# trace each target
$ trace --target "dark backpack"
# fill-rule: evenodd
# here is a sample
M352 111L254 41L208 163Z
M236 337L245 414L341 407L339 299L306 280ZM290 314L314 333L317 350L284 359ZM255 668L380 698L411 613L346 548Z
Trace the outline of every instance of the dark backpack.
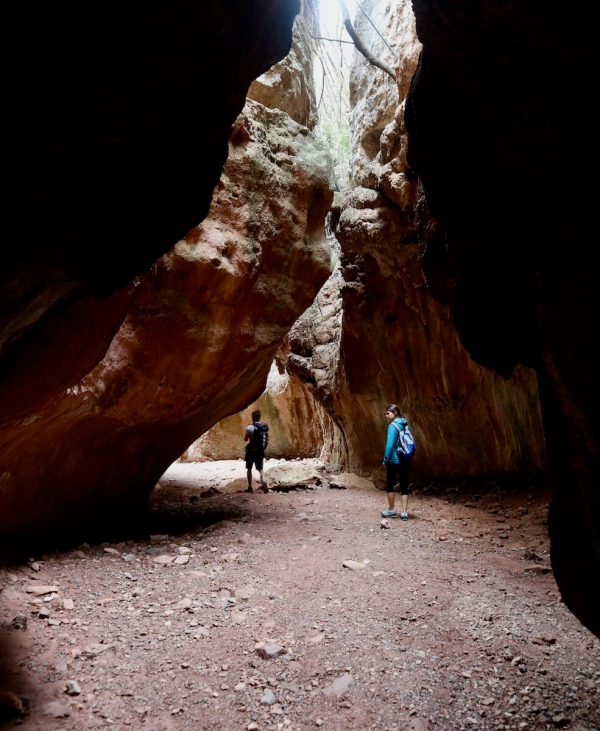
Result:
M267 448L269 439L269 428L267 424L259 422L253 424L254 428L250 442L250 446L253 451L263 451Z
M410 461L416 452L416 443L407 423L405 423L403 429L396 423L392 422L392 424L397 431L399 436L399 441L396 450L396 454L401 462Z

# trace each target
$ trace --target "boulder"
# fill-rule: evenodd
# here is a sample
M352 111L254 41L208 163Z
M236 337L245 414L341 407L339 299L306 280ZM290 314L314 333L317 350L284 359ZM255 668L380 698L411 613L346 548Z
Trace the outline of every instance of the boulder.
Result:
M282 655L286 652L285 648L275 643L269 642L261 642L256 644L255 650L260 657L266 660L269 659L274 659Z
M329 483L332 488L345 489L367 489L371 490L375 488L374 483L370 480L359 476L353 473L347 473L346 472L336 475L329 476Z
M339 699L354 685L354 679L352 675L348 673L346 673L335 680L323 689L323 694L328 697L332 698Z
M319 473L313 466L295 462L291 462L271 467L265 470L265 478L270 489L277 490L284 490L296 486L302 485L315 484L320 477Z
M343 562L343 567L347 568L353 571L359 571L364 569L368 566L366 564L352 560L347 560Z

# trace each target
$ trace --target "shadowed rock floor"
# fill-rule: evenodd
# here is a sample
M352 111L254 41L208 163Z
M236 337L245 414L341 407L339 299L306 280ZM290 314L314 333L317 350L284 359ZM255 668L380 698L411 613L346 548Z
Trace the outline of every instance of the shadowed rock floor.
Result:
M579 731L599 729L600 644L561 604L548 562L544 494L516 492L492 484L474 494L420 490L411 500L409 522L391 521L389 530L379 526L386 495L373 490L317 488L280 494L223 494L200 499L200 492L244 475L241 461L173 466L153 496L149 520L155 535L35 557L35 566L12 566L3 571L0 604L2 655L1 690L27 696L31 709L21 726L37 731L227 729L419 729L541 729L565 727ZM7 628L18 614L24 616L28 629ZM75 680L74 694L64 693L68 680Z

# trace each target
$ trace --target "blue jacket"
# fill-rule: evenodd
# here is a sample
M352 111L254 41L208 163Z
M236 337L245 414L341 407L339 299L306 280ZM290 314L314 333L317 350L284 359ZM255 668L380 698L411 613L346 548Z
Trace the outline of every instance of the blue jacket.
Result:
M408 422L403 418L396 418L392 423L388 424L387 431L387 439L384 456L383 464L399 464L400 461L396 453L396 449L399 444L399 436L398 429L392 424L397 424L403 431Z

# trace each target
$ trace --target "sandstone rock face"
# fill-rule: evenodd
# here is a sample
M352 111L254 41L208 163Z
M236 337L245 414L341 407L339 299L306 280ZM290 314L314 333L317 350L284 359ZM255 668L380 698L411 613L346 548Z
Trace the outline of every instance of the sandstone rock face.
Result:
M317 9L314 0L305 0L301 13L296 18L293 29L292 47L288 55L253 82L247 92L247 97L261 103L267 107L284 111L295 121L312 130L318 122L313 74L312 51L310 34L319 35L315 32L318 25L316 18Z
M117 503L144 499L167 466L213 424L257 398L263 390L273 356L292 323L311 302L330 270L330 248L324 235L323 220L332 200L330 160L324 147L285 114L249 101L237 120L230 139L228 161L214 193L208 218L167 253L138 288L135 300L103 360L84 379L44 405L32 418L4 425L1 435L3 448L0 458L0 531L5 538L24 530L58 528L77 515L79 520L90 511L115 513Z
M290 369L314 388L316 396L329 411L331 431L327 431L322 459L332 466L367 475L380 475L386 425L384 413L386 404L394 400L409 419L420 451L413 464L413 478L473 475L489 472L533 471L544 469L545 453L535 373L529 369L519 368L508 381L471 360L457 337L448 306L434 300L428 292L414 243L402 248L403 258L395 275L385 275L374 256L356 253L351 263L332 276L325 286L334 299L336 290L345 303L341 336L342 357L334 356L331 368L316 367L309 347L317 332L335 331L335 325L313 310L302 316L289 335L292 352L288 359ZM343 276L354 279L346 283Z
M439 477L544 469L545 453L535 372L521 367L509 381L473 362L457 336L449 304L431 297L419 258L416 215L417 180L406 159L405 103L383 110L380 92L361 100L359 111L352 116L358 138L368 132L372 113L391 120L382 132L361 182L334 212L331 224L341 245L341 263L320 294L333 304L329 310L310 309L294 326L289 336L291 351L287 364L293 373L304 380L329 412L331 422L322 457L329 465L380 478L385 437L385 405L396 401L410 422L419 447L413 466L413 477ZM411 8L400 4L395 12L398 47L406 53L399 75L400 94L407 91L419 48L409 16ZM375 72L371 67L355 65L352 80L354 88L368 94ZM328 364L323 364L318 348L330 348ZM332 306L343 300L343 315Z
M189 447L180 459L184 461L228 460L244 457L244 445L243 438L246 426L252 422L251 414L256 408L262 411L262 420L269 424L269 444L266 456L276 458L316 457L320 454L329 419L320 405L315 400L302 381L285 373L280 375L275 364L271 368L266 391L260 398L245 409L219 422ZM269 381L274 370L280 378L270 387Z
M409 100L410 162L421 178L431 220L427 225L426 253L432 252L430 272L454 280L453 313L461 339L475 360L506 374L519 362L537 367L554 500L550 515L553 567L566 603L589 628L600 635L600 501L598 456L600 444L600 360L596 335L600 329L598 221L598 145L592 89L598 88L599 65L595 29L576 13L562 13L550 5L540 6L534 14L506 3L434 0L414 0L418 31L424 50ZM557 171L567 171L572 184L556 192Z
M380 138L384 130L394 119L394 114L400 100L404 99L418 60L421 45L416 37L414 16L410 1L366 0L362 5L386 40L394 50L398 59L394 57L363 13L358 9L354 26L367 47L378 57L397 70L399 82L396 86L390 77L379 69L368 64L362 55L355 51L350 78L351 130L351 142L352 148L351 169L354 185L361 186L371 178L373 167L371 163L380 151Z
M2 196L3 240L0 256L0 369L2 418L32 417L45 402L79 381L104 355L131 302L131 283L205 216L225 159L231 126L243 106L248 84L289 52L293 19L299 8L298 0L235 0L226 4L212 0L192 5L184 2L139 4L126 0L108 5L90 21L81 15L86 32L73 34L72 8L38 5L33 9L17 4L8 9L5 20L12 29L3 46L8 59L19 58L18 72L10 71L4 85L5 148Z

